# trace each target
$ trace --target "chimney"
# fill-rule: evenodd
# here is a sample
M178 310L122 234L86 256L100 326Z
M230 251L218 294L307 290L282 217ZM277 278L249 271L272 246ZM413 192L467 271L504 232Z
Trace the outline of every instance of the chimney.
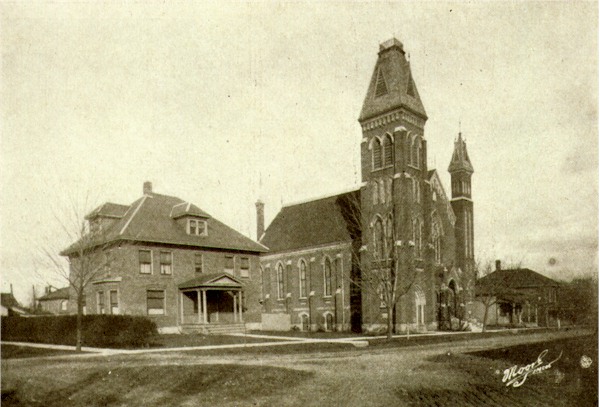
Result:
M264 227L264 203L259 199L256 203L256 207L257 229L257 235L256 239L258 242L264 233L265 228Z
M148 195L152 193L152 182L148 181L145 181L143 185L143 193L144 195Z
M496 271L500 271L501 269L501 262L500 260L496 260L495 263L496 267Z

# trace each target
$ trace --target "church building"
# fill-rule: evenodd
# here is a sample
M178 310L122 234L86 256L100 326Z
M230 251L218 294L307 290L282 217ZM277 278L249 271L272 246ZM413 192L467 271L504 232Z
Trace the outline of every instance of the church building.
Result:
M391 324L395 331L451 329L469 319L476 276L474 264L473 205L471 193L471 177L474 172L462 134L458 135L448 170L451 176L451 197L446 193L437 170L428 168L425 125L428 118L411 73L411 68L402 43L394 38L380 45L377 59L358 120L362 130L361 149L361 185L352 191L283 207L263 234L264 205L257 202L258 233L261 243L270 250L260 256L262 274L263 330L282 321L303 330L336 330L357 332L381 329Z

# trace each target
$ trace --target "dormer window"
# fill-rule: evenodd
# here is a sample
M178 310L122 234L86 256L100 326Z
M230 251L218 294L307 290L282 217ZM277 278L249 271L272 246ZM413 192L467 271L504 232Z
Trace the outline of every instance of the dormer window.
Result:
M188 219L188 234L193 235L203 236L207 236L207 224L205 220L197 219Z

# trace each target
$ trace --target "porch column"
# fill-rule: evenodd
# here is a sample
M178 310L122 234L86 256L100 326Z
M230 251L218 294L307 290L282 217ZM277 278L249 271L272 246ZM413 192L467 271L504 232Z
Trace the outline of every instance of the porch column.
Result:
M203 322L204 324L208 323L207 312L207 292L206 290L202 290L202 304L203 318Z
M185 323L184 318L184 293L180 291L180 318L181 324L183 324Z
M242 291L240 290L238 294L239 296L238 302L239 312L239 322L243 322L243 306L242 295Z
M197 319L198 324L202 323L201 314L201 292L198 288L196 291L197 297L197 308L198 312Z
M233 297L233 318L234 322L237 322L237 295L234 294Z

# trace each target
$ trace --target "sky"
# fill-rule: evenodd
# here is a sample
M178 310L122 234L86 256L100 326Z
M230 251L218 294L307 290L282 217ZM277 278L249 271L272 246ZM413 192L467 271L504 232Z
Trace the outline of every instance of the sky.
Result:
M414 79L429 118L425 128L430 168L437 168L449 193L448 165L459 128L465 138L474 168L473 187L476 258L482 263L500 259L506 264L519 264L561 281L598 272L598 5L594 2L232 2L62 2L0 2L0 273L3 293L13 285L16 298L27 303L33 286L66 284L39 262L40 250L46 247L64 248L69 242L60 229L71 203L84 212L106 201L128 205L141 196L143 181L151 181L155 192L176 196L191 202L246 235L256 238L255 200L264 200L267 226L284 204L337 193L359 186L361 129L357 121L376 59L379 44L393 36L402 41L410 59Z

